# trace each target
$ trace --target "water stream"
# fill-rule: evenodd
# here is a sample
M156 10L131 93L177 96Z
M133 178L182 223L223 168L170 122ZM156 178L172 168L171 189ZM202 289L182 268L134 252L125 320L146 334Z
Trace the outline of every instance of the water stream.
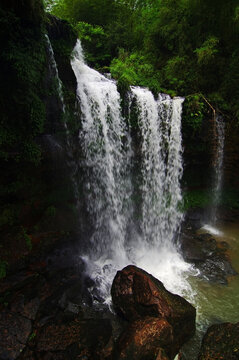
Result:
M188 299L197 308L197 329L196 334L193 339L188 342L184 347L185 356L186 360L196 360L200 346L201 340L208 327L213 324L225 322L230 322L234 323L239 322L239 276L234 276L229 279L228 285L222 285L201 280L196 277L189 277L189 281L197 296ZM226 222L217 225L217 234L214 233L214 237L219 241L225 241L230 245L229 254L233 266L238 273L239 271L239 224ZM201 229L200 232L208 232L208 229Z
M216 124L216 130L217 144L215 156L214 170L215 174L214 178L213 199L213 208L215 209L213 214L212 215L212 221L216 223L217 217L216 211L218 204L219 204L221 195L223 182L223 168L224 152L225 130L225 124L223 119L221 115L217 115L215 120Z
M213 176L212 189L211 204L208 218L210 223L205 225L205 229L207 229L212 232L213 232L217 235L216 227L218 218L218 207L220 203L222 191L223 181L223 170L224 152L225 130L225 124L222 116L216 113L215 120L215 147L213 157Z
M79 209L79 199L78 186L75 175L76 171L76 166L74 157L72 153L72 145L70 140L69 131L66 119L66 107L64 99L63 87L61 79L60 80L57 64L55 58L54 51L50 40L47 34L45 34L47 49L48 57L48 61L51 79L56 83L57 93L60 104L63 117L63 124L65 132L64 145L67 151L67 165L70 172L72 176L70 176L73 187L75 203L76 208ZM56 137L57 136L48 136L48 140L55 145L53 146L63 149L62 145Z
M49 38L47 34L45 34L46 41L47 45L47 49L49 56L49 60L48 60L50 71L52 75L52 77L56 79L57 91L61 104L63 114L64 112L65 114L65 105L63 93L62 83L59 77L58 69L55 58L54 52Z

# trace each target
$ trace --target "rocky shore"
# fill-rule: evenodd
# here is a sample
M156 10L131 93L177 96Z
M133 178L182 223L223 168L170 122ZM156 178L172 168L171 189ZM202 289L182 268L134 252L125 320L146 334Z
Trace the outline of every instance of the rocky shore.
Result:
M47 256L35 257L23 266L13 271L5 278L0 281L0 360L59 360L63 359L100 360L173 360L185 343L194 335L196 311L185 299L166 290L161 282L143 270L131 264L117 273L113 282L111 292L114 311L110 311L97 294L93 295L94 282L87 275L85 263L78 255L76 249L63 244L60 249L51 251ZM235 274L227 255L228 245L218 243L210 234L205 234L192 236L192 229L191 234L184 232L181 245L185 259L197 266L203 279L226 284L227 276ZM237 360L239 339L238 324L216 324L209 328L203 340L198 360L214 359ZM183 359L182 354L177 357Z
M146 272L134 266L129 266L117 273L112 286L112 297L115 310L120 316L112 313L106 305L98 303L93 306L93 298L89 291L93 284L86 274L84 263L78 259L73 260L71 265L61 257L62 262L44 262L32 263L30 267L6 278L1 280L0 295L0 356L0 360L27 359L31 360L60 359L102 360L125 359L173 359L183 344L194 334L196 310L184 299L167 291L162 283ZM67 260L67 251L64 258Z

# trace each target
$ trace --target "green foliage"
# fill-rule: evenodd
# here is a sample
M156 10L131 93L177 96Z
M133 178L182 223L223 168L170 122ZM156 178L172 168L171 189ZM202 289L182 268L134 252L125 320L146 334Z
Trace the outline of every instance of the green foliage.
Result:
M52 9L52 8L56 2L55 0L43 0L43 2L45 10L50 12Z
M185 80L183 77L186 72L186 69L188 65L188 62L186 58L178 56L177 56L170 58L167 62L164 68L164 73L165 79L169 87L179 91L183 92L185 87Z
M203 43L201 47L196 49L195 52L197 56L198 64L201 65L207 65L214 61L215 61L215 57L218 52L219 39L213 36L211 36Z
M239 191L234 189L225 189L225 191L223 192L221 200L222 204L228 208L233 209L239 209Z
M239 6L237 6L235 10L235 15L234 20L235 22L239 22Z
M93 39L92 38L96 37L99 42L101 38L105 36L105 33L102 27L98 25L96 25L94 26L85 22L81 21L82 22L78 22L75 27L81 39L86 40L90 42L92 42ZM98 47L103 44L97 44Z
M77 23L74 27L78 35L81 40L83 45L86 52L86 62L93 65L97 68L101 68L105 64L109 62L111 56L108 52L107 45L106 47L107 41L107 35L104 30L102 26L89 24L82 21Z
M205 190L190 190L192 191L185 192L183 196L183 205L182 207L183 211L187 211L187 210L199 207L200 208L204 208L210 206L212 199L212 193ZM238 190L232 189L225 189L223 192L218 205L220 206L224 206L231 209L239 209L239 194Z
M205 103L201 95L199 94L193 94L195 95L190 95L185 98L184 106L183 111L183 122L186 123L187 127L190 132L191 136L192 136L196 133L201 130L202 122L203 119L205 115Z
M238 5L235 0L222 1L192 0L150 0L146 1L126 0L58 0L53 8L53 13L70 21L77 29L87 53L87 62L99 69L110 66L111 73L118 81L119 88L126 90L129 85L140 85L148 87L156 92L162 90L186 96L196 93L202 93L207 98L216 93L214 105L219 108L222 103L223 108L239 116L238 94L239 90L239 73L238 66L239 36ZM187 114L189 124L199 127L201 119L197 111L193 111ZM236 96L231 96L232 92Z
M121 89L127 89L131 85L138 85L150 88L152 90L155 92L159 92L161 90L159 82L159 73L155 71L153 65L148 62L145 56L137 52L129 54L122 49L120 49L118 58L113 60L110 66L110 71L113 77L118 80L118 84Z
M186 211L190 209L197 208L197 207L202 208L204 208L210 205L211 200L211 196L210 195L207 191L199 190L194 190L184 193L183 198L183 210Z

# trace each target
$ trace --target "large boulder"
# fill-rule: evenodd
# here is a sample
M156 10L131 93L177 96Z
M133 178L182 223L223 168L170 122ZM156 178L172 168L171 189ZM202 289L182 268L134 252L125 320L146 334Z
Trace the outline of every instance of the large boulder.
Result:
M136 320L129 324L128 328L123 332L117 341L114 353L114 359L121 360L119 359L129 360L158 359L168 359L167 354L172 355L173 351L173 330L171 325L164 319L152 317L145 317L145 318Z
M113 303L117 312L125 317L128 321L134 321L148 316L166 320L172 327L173 342L175 355L181 347L195 332L195 323L196 311L194 307L184 299L167 291L162 283L151 275L136 266L130 265L120 271L118 271L113 282L111 291Z
M226 360L234 360L239 359L239 323L234 324L230 323L223 323L221 324L216 324L209 327L203 339L201 349L199 355L198 360L219 360L217 359Z

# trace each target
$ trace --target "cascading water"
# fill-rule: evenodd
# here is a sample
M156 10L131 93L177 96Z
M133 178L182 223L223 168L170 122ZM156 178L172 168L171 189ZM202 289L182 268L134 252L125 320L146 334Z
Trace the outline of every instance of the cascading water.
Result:
M47 34L45 34L46 42L47 46L48 58L49 68L51 76L55 81L56 83L58 97L60 101L60 104L63 115L63 124L65 131L66 136L65 140L66 142L67 156L68 154L67 163L68 167L72 174L71 179L73 187L74 193L74 197L76 201L76 208L79 208L79 204L78 202L79 196L78 191L78 187L75 174L76 172L76 167L73 155L71 150L72 148L70 140L68 127L64 117L66 114L66 109L63 92L63 88L61 80L59 76L58 68L56 62L54 52L49 38ZM54 146L62 149L62 147L56 139L51 136L47 139L54 143Z
M97 281L100 281L100 286L104 286L104 272L108 274L109 266L115 265L116 267L128 264L125 249L126 230L128 215L127 198L131 197L129 183L126 176L128 161L127 140L128 136L126 131L125 124L121 115L120 104L120 97L115 82L108 79L96 71L88 67L84 62L82 50L79 40L74 50L74 57L72 61L72 67L74 71L78 82L77 95L81 110L81 130L79 135L81 144L83 148L84 159L82 165L85 170L85 191L87 198L87 209L93 220L94 231L90 240L93 251L89 253L90 261L94 261L90 270Z
M65 106L63 94L62 83L59 77L59 75L57 65L55 59L54 52L49 38L47 34L45 34L46 41L47 45L47 48L49 56L49 66L52 73L53 77L55 77L57 85L57 89L60 101L61 101L62 109L63 113L65 113Z
M81 116L81 128L79 136L83 154L81 165L85 173L85 187L84 191L87 198L87 209L93 221L93 231L90 241L90 250L86 258L90 274L96 281L103 295L106 297L117 269L132 263L142 267L163 281L168 288L182 294L189 285L181 273L188 270L188 266L181 258L173 240L182 220L182 215L178 208L181 199L180 180L182 172L181 123L181 112L183 99L179 98L171 99L166 95L160 95L157 101L149 90L136 87L132 87L131 104L135 100L138 111L139 126L142 140L141 153L141 165L140 169L142 182L140 186L142 209L140 224L140 231L132 230L134 223L132 195L133 184L131 166L133 159L130 136L125 126L126 122L122 117L120 105L120 97L115 82L105 77L85 64L81 45L79 40L74 50L72 66L78 82L77 93Z
M164 242L170 248L172 245L173 239L181 223L182 214L177 207L182 199L180 181L182 173L181 118L181 114L183 99L179 98L172 99L166 95L159 95L158 100L155 100L152 93L147 89L136 87L132 87L132 96L136 98L139 111L139 125L142 135L142 181L143 183L141 188L143 201L142 204L142 224L143 236L145 240L155 247L162 247Z
M225 129L225 124L222 116L216 114L215 119L215 143L216 141L213 163L213 173L212 198L210 210L209 215L209 224L204 225L203 228L213 235L222 235L222 233L215 227L217 223L217 218L218 206L220 202L222 190L223 180L223 169L224 151Z
M217 219L217 208L219 204L221 196L223 177L223 168L224 150L225 128L225 124L223 120L222 116L216 115L215 121L216 131L216 139L217 143L216 148L214 166L214 178L213 195L212 208L211 217L211 221L214 225L215 224Z
M141 174L142 184L140 188L142 200L142 207L141 234L138 238L134 248L136 264L142 267L153 274L165 283L168 289L179 292L186 291L187 283L183 279L182 274L189 269L181 257L178 250L175 237L179 231L183 215L179 208L180 203L182 199L180 183L183 168L182 159L181 117L183 98L178 98L172 99L167 95L160 93L156 101L153 95L148 89L137 87L132 87L131 103L135 100L138 114L138 119L142 142L141 149Z

